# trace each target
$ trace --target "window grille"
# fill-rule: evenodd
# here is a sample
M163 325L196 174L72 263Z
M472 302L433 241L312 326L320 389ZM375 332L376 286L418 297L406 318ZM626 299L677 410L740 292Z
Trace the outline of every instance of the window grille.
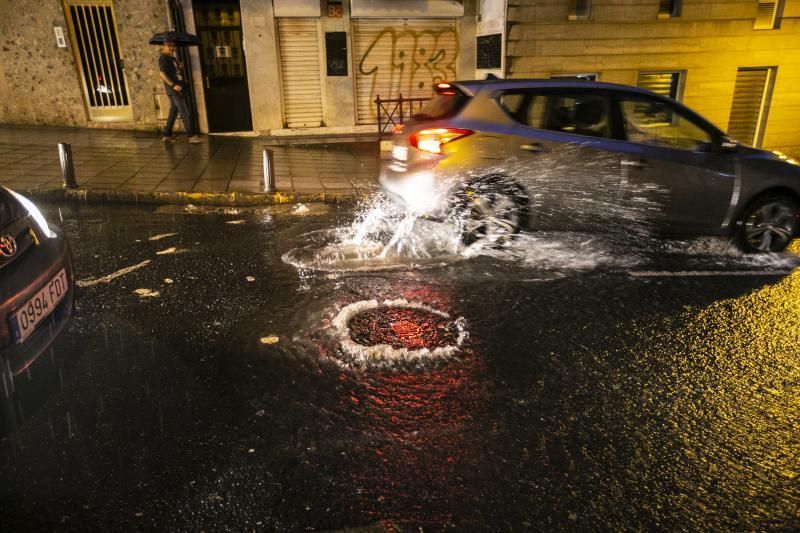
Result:
M754 29L758 30L771 29L775 29L779 26L778 7L778 1L772 0L759 0L758 3L757 15L754 24Z
M681 78L682 71L672 71L670 72L640 72L638 76L637 85L639 87L676 100L680 100Z
M728 126L728 133L738 141L754 146L759 146L763 137L768 112L771 93L771 88L775 75L775 67L762 67L758 68L742 68L738 69Z
M84 91L84 98L91 121L102 121L129 120L133 118L128 93L127 82L119 44L112 0L67 0L64 5L74 52Z

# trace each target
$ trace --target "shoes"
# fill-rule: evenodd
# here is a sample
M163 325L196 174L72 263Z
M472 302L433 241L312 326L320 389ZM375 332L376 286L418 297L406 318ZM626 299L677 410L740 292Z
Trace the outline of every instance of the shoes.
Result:
M202 142L202 138L198 135L194 135L188 138L188 142L191 144L195 144L200 143Z
M173 136L163 136L162 139L163 142L173 142L171 143L177 142L177 137Z

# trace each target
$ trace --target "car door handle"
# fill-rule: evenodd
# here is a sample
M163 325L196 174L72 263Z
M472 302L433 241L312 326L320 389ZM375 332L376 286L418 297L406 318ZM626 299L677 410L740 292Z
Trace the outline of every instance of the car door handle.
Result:
M646 160L622 160L621 163L623 166L640 169L648 169L653 168L653 165L649 164Z
M519 147L522 149L531 152L544 152L545 150L541 144L539 143L532 143L530 144L524 144Z

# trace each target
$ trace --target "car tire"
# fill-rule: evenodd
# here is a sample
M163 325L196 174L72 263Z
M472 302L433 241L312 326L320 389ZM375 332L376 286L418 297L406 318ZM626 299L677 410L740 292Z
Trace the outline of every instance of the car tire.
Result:
M752 201L745 209L737 222L736 235L739 246L746 253L773 253L783 251L797 234L800 227L800 207L797 201L789 196L778 194L767 194Z
M528 197L524 190L509 177L500 175L491 175L476 181L470 182L461 187L456 195L455 216L460 228L462 243L468 246L482 241L496 245L502 245L527 226L528 218Z

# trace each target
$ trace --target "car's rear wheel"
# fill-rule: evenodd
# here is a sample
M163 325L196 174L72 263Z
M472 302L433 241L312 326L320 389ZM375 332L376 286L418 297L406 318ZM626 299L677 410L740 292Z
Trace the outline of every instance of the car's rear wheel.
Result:
M468 246L480 241L494 245L500 245L506 242L514 235L526 227L528 219L528 198L523 189L510 178L502 176L490 176L478 181L469 183L458 192L456 202L456 216L460 225L462 241Z
M785 249L798 233L800 210L797 201L786 195L770 194L754 200L744 211L737 224L737 235L740 246L746 253L758 253L779 252Z

